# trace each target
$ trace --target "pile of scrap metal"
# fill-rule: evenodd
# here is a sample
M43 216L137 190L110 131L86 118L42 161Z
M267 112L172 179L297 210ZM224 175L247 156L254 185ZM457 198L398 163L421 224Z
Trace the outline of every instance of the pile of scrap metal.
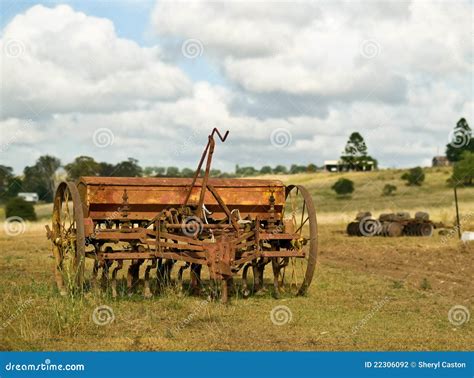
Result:
M408 212L386 213L380 214L378 219L374 218L370 212L359 212L354 221L350 222L347 227L347 234L351 236L384 236L388 237L411 236L423 236L428 237L433 235L434 229L443 227L442 223L437 223L430 221L428 213L420 211L416 213L413 219Z

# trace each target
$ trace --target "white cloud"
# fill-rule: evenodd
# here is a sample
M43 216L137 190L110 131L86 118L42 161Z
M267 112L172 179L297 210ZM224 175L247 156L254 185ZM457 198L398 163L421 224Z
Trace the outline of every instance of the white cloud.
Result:
M275 51L282 49L293 41L293 33L296 26L310 23L316 10L310 3L295 5L291 3L269 2L227 2L211 1L207 2L195 1L159 1L152 15L153 23L160 35L179 36L183 38L196 38L202 40L210 51L223 51L227 54L234 56L258 56L271 54Z
M359 100L370 93L376 84L377 90L367 101L400 101L404 99L407 81L418 75L434 80L439 75L444 79L468 75L472 70L472 62L465 59L472 51L472 45L464 42L471 32L472 6L467 2L428 2L424 1L404 2L320 2L316 1L298 2L232 2L190 1L182 2L158 1L152 19L159 35L182 39L191 38L201 39L206 53L222 66L228 78L251 94L282 92L294 95L321 96L343 100Z
M324 1L280 2L232 2L190 1L182 2L158 1L151 19L158 35L176 39L199 38L205 47L204 55L223 70L226 77L234 86L233 99L229 104L234 113L257 117L259 129L291 120L287 127L292 131L295 143L287 149L310 158L314 156L333 158L341 151L350 132L358 129L367 138L370 152L381 160L382 166L420 164L445 146L449 132L459 117L464 116L471 122L473 118L472 97L472 3L467 1L445 2L412 1L408 2L382 1L328 2Z
M80 155L94 156L99 161L115 162L131 157L138 158L142 165L195 167L212 127L231 131L228 141L216 148L215 168L232 170L235 164L255 166L312 162L321 165L323 160L337 158L352 131L359 131L366 139L369 151L384 166L412 166L428 162L433 155L444 150L450 130L461 116L473 121L471 27L469 23L472 7L469 3L383 2L302 2L297 4L278 2L181 2L158 1L151 19L158 35L155 47L143 47L131 40L117 37L112 21L77 12L67 5L51 8L36 6L16 17L2 31L0 45L2 52L2 106L0 116L1 141L11 141L2 153L2 164L13 165L18 173L42 154L57 155L65 164ZM222 70L225 84L215 85L202 80L198 64L192 74L193 80L182 70L181 41L194 37L202 41L205 51L195 62L209 64L213 70ZM98 128L108 128L114 133L114 144L105 148L95 146L91 137ZM291 143L281 150L270 143L272 130L286 128L291 134ZM27 118L34 118L30 128L23 128Z
M51 8L37 5L12 20L3 31L0 46L3 53L1 71L4 78L1 117L36 117L58 112L99 111L144 106L157 100L173 100L191 91L191 83L183 72L175 66L163 62L160 57L161 53L158 47L144 48L132 41L118 38L110 20L88 16L64 5Z

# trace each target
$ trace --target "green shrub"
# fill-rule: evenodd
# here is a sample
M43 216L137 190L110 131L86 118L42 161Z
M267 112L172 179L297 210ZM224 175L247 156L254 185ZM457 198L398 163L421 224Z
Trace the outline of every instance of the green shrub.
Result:
M350 180L345 178L341 178L330 188L332 189L339 195L346 195L351 194L354 190L354 183Z
M470 186L474 185L474 152L464 152L461 156L461 160L455 163L453 170L452 179L451 181L456 184L467 185L465 186Z
M398 188L394 185L390 184L386 184L383 189L383 196L387 196L394 195L397 189Z
M428 278L423 278L423 279L420 284L420 288L423 290L429 290L431 289L431 285L427 279Z
M425 178L425 175L422 168L420 167L415 167L404 173L400 178L407 181L407 185L412 186L421 186Z
M37 219L33 204L30 203L19 197L12 198L6 203L5 212L7 218L15 216L20 217L25 220L32 220L32 221Z
M392 280L392 288L395 289L400 289L404 287L404 285L403 281L394 280L393 282Z

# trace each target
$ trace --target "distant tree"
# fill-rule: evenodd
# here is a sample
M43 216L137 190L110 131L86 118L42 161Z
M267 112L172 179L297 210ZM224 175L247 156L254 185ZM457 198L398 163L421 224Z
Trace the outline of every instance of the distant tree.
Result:
M8 186L9 181L14 177L13 172L13 168L8 166L0 165L0 193L4 193L6 190Z
M467 186L472 186L474 183L474 152L465 151L461 157L461 160L455 163L453 170L452 180L455 184L460 183Z
M350 180L345 178L341 178L336 181L336 183L330 188L332 189L339 195L347 195L351 194L354 190L354 183Z
M21 178L16 176L17 177L12 177L9 181L9 183L7 189L4 194L4 198L7 199L15 197L19 194L18 193L22 191L23 182ZM3 197L0 198L1 199L3 199Z
M30 203L19 197L15 197L8 200L5 207L5 214L7 218L15 216L21 218L25 220L29 220L33 221L36 220L36 215L33 204Z
M129 158L127 159L129 160L118 163L114 168L114 170L112 176L119 177L141 177L142 175L142 169L138 164L138 160L133 158Z
M367 153L367 147L363 137L357 132L353 132L350 136L346 144L345 149L343 153L340 158L343 162L347 164L351 170L367 170L373 163L375 169L377 166L377 160L373 158Z
M49 155L46 155L39 157L36 164L48 190L48 194L45 196L48 201L52 201L53 195L55 190L56 182L56 174L57 170L61 167L61 163L59 159L55 157Z
M115 167L113 164L111 164L104 162L100 162L99 165L99 176L108 177L110 177L114 175Z
M181 171L181 177L190 178L194 176L195 172L193 169L187 168L183 168Z
M350 136L348 141L347 141L343 155L341 156L341 160L347 164L348 164L351 169L355 169L357 164L361 157L367 156L367 147L363 138L359 132L353 132Z
M60 160L55 157L47 155L43 155L38 159L34 166L29 167L25 167L24 172L23 188L24 190L38 193L40 199L50 202L52 201L55 188L55 173L61 165Z
M383 193L382 191L383 196L390 196L394 194L396 192L397 188L395 185L390 184L386 184L383 189Z
M294 174L306 172L306 166L296 165L297 164L292 164L290 168L290 174Z
M272 172L272 168L269 166L263 166L260 170L260 174L271 174Z
M152 177L156 175L156 172L155 167L147 167L143 168L143 176L146 177Z
M235 172L237 176L245 177L254 176L260 172L253 167L249 166L246 167L237 167Z
M464 151L474 152L474 137L472 131L467 122L465 118L461 118L457 123L451 134L451 139L450 143L446 147L446 156L450 162L456 162L460 160L462 155Z
M425 178L425 175L422 168L420 167L415 167L404 173L400 178L406 181L407 181L407 185L410 186L421 186Z
M97 162L91 157L85 156L78 156L73 162L68 164L64 167L68 175L68 179L72 180L76 180L83 176L99 176L101 169L101 165Z
M286 167L282 165L278 165L273 169L273 173L276 174L284 174L288 173L288 171Z
M4 165L0 165L0 200L5 200L9 198L14 197L21 189L22 183L20 178L14 176L12 168Z
M53 197L53 193L49 193L49 186L43 178L39 169L35 166L26 166L24 169L23 190L27 192L33 192L37 193L39 198L43 200L51 202Z
M148 177L160 177L165 176L166 170L166 168L164 167L147 167L143 169L143 176Z
M168 167L166 172L166 176L171 177L178 177L180 176L180 172L178 167Z
M146 167L144 168L143 169L143 176L146 177L150 177L155 175L154 167Z
M220 170L216 169L211 169L210 173L210 177L219 177L223 174L222 173ZM196 171L192 170L192 175L189 177L192 177Z
M223 172L220 176L220 178L231 178L236 177L236 175L231 173L225 172Z
M313 173L317 171L317 167L316 165L311 163L307 166L306 171L309 173Z

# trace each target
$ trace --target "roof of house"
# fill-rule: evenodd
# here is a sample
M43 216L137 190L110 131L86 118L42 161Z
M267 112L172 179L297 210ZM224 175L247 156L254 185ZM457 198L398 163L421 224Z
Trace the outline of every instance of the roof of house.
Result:
M324 165L337 165L341 163L339 160L325 160L324 163Z

